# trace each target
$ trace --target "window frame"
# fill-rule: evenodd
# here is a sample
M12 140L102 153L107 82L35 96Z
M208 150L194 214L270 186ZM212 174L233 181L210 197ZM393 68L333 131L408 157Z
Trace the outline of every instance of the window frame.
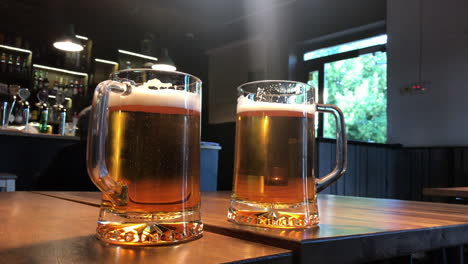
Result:
M366 54L378 52L387 52L386 44L380 44L378 45L372 46L331 55L310 60L302 61L303 65L304 72L302 77L306 80L308 79L308 74L314 71L318 71L318 87L316 87L318 90L318 99L317 103L324 103L323 93L324 95L324 76L325 78L324 68L325 64L337 61L358 57ZM324 117L323 113L319 113L318 118L317 138L323 138L324 126ZM310 51L302 52L302 58L305 53Z

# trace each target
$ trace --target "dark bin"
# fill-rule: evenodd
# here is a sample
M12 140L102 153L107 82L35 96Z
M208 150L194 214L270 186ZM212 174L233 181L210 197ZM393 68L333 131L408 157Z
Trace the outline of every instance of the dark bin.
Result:
M200 182L200 187L201 191L217 191L218 163L218 155L221 148L218 143L210 142L201 142L201 151Z

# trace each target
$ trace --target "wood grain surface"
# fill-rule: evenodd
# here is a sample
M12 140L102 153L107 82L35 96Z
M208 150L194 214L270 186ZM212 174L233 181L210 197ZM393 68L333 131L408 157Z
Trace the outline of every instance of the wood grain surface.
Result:
M416 252L457 245L468 244L468 205L459 205L370 198L350 197L330 195L319 195L318 199L321 222L316 228L306 229L278 229L258 228L233 224L226 221L222 214L223 209L225 215L229 202L229 193L203 193L203 220L207 230L227 235L261 242L294 250L296 262L306 263L312 260L316 263L352 263L396 257Z
M201 239L177 245L160 247L124 247L105 244L95 238L96 222L99 210L95 207L37 194L24 192L0 193L0 256L0 263L229 263L233 262L252 263L291 263L291 253L286 250L208 232L205 232Z
M226 220L227 209L229 205L229 192L207 192L202 194L202 217L206 230L220 234L293 250L295 262L302 263L313 261L317 263L352 263L404 256L411 253L459 245L468 244L468 206L462 205L395 200L329 195L318 195L320 218L320 224L316 227L308 229L273 229L244 226L231 223ZM71 199L75 199L99 204L100 196L96 193L67 193L47 192L46 194Z
M32 191L32 193L39 194L47 196L80 203L96 207L100 207L102 195L101 192L69 192L49 191Z
M424 195L435 196L452 197L459 198L468 198L468 187L451 187L447 188L425 188L423 189L423 193Z

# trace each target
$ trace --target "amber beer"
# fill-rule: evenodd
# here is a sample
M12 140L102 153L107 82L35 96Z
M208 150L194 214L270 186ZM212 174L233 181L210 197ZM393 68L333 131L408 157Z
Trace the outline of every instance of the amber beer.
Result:
M122 201L118 203L104 192L97 232L99 238L111 243L129 245L158 245L190 240L199 237L202 232L202 224L200 218L200 189L199 184L200 172L200 94L169 89L155 90L135 87L129 95L113 94L109 95L107 135L104 160L108 174L115 186L120 186Z
M288 209L306 207L311 202L311 213L316 210L315 199L314 163L315 133L314 111L311 105L293 105L269 103L256 103L245 99L239 101L237 114L236 131L235 164L234 172L233 193L231 203L231 209L227 217L231 220L247 224L262 225L259 219L262 213L272 208L280 210L277 214L297 222L297 227L304 223L304 214L288 213ZM285 220L285 227L296 225ZM301 210L290 210L296 212Z
M114 206L115 210L127 212L174 212L198 208L200 200L199 191L200 150L199 135L200 112L193 110L175 107L135 105L111 106L109 112L109 130L106 157L106 162L111 177L120 184L128 187L128 203L124 206Z
M311 200L314 196L312 162L314 143L314 119L312 114L306 115L300 112L290 111L267 111L246 111L238 114L236 137L237 142L236 146L234 186L234 193L239 200L254 201L261 203L277 203L292 204L304 202L305 193ZM303 177L310 178L308 187L303 185Z
M246 83L237 88L238 93L235 156L233 190L227 216L228 220L234 223L261 227L276 228L311 228L319 224L319 218L317 200L317 193L324 190L345 173L347 161L346 137L343 113L337 106L317 103L314 88L304 83L284 80L266 80ZM330 114L335 117L337 138L336 145L335 167L321 178L315 178L316 161L315 153L315 117L318 112Z

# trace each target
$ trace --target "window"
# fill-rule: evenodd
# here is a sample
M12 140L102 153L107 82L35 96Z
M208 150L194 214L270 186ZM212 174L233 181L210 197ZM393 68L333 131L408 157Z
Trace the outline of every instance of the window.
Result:
M320 49L305 53L303 57L304 61L306 61L314 59L345 52L370 47L387 43L387 35L381 35L374 37L360 40L347 43L334 46Z
M387 58L385 49L386 35L356 41L305 53L304 58L308 73L309 84L318 88L319 94L319 103L334 104L341 108L344 113L348 139L368 142L385 143L387 138L387 120L386 109L387 105L386 94ZM320 114L317 135L328 138L335 138L335 121L332 116Z

